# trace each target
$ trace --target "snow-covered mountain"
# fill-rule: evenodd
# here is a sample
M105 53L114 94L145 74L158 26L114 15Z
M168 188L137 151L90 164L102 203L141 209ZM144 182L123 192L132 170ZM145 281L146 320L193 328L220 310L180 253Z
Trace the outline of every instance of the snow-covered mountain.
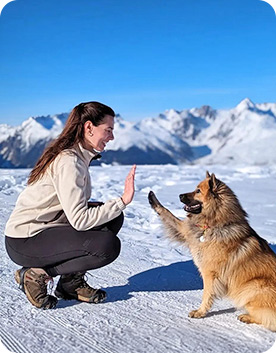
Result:
M210 163L241 163L262 165L267 164L276 163L276 104L255 104L247 98L234 108L228 111L218 111L217 117L207 130L202 130L197 139L196 144L207 144L212 151L210 155L203 158L201 162Z
M171 109L155 117L146 118L137 123L125 121L120 115L116 115L114 133L116 139L110 142L100 161L107 163L130 164L134 163L138 164L191 163L244 163L252 165L256 164L260 165L276 163L276 103L268 103L254 104L250 99L246 98L235 107L228 110L217 110L207 106L179 111ZM32 167L47 144L61 132L69 113L52 116L30 117L19 126L13 127L5 124L0 126L0 167Z
M0 125L0 167L4 168L25 167L32 167L48 143L53 139L58 136L62 130L65 122L69 114L58 114L60 115L49 116L31 117L26 120L20 125L16 127L12 127L5 124Z

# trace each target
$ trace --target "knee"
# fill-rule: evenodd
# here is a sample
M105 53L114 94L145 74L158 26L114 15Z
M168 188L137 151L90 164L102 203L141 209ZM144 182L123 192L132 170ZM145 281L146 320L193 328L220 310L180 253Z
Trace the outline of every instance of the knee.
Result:
M121 249L121 242L119 238L113 234L112 241L110 240L108 247L108 253L107 251L108 256L108 260L109 258L110 262L112 262L119 256Z
M108 229L114 233L116 235L117 235L121 228L123 224L124 220L124 215L122 211L121 214L117 217L109 222L107 225Z
M114 219L114 225L119 231L122 226L124 221L124 215L122 211L121 214L117 217Z
M100 235L103 237L101 238L102 244L99 251L98 249L98 256L100 256L105 264L108 264L112 262L119 256L121 249L121 243L119 238L111 232L109 232L104 235Z
M118 221L118 224L120 227L121 228L123 224L124 220L124 215L122 211L121 214L117 217Z

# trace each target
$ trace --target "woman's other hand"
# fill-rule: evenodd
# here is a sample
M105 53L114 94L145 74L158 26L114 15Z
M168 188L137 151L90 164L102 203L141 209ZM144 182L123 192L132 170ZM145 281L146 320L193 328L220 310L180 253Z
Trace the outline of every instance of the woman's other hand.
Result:
M124 192L122 196L122 200L125 205L128 205L133 199L135 190L134 187L134 181L135 177L136 165L133 165L129 173L126 178Z
M89 200L88 204L88 208L101 206L102 205L105 203L97 201L90 202Z

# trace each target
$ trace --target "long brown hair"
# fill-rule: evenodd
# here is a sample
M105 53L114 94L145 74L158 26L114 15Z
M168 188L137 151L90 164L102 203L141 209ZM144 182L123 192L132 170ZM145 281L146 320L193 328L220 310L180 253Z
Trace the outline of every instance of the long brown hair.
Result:
M43 176L47 168L54 160L61 151L71 148L76 144L83 141L84 137L84 131L83 127L86 121L91 121L94 126L100 125L106 115L115 116L114 111L109 107L101 103L92 101L92 102L81 103L75 107L70 114L67 120L63 130L59 136L47 146L31 172L28 181L28 185L36 182L39 178Z

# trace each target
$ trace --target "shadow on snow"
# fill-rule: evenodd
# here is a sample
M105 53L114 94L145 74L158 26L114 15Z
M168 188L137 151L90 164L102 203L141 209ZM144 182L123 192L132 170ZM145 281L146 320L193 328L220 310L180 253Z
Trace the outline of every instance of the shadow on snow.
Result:
M108 293L107 302L113 302L126 300L132 297L132 293L139 292L186 291L199 290L203 289L203 283L198 271L192 260L189 261L173 263L167 266L162 266L150 269L134 275L128 279L128 283L124 285L110 287L103 289ZM78 301L69 301L60 300L58 304L57 308L65 307L75 305L79 303ZM276 245L270 245L271 249L276 253ZM227 311L233 312L236 310L232 308ZM214 315L211 312L209 316Z
M125 300L131 297L131 293L140 292L150 292L173 291L185 291L198 290L203 288L202 280L196 267L192 261L186 261L184 262L179 262L168 265L150 269L130 277L127 284L120 286L116 286L104 289L108 292L108 297L107 301L110 302Z

